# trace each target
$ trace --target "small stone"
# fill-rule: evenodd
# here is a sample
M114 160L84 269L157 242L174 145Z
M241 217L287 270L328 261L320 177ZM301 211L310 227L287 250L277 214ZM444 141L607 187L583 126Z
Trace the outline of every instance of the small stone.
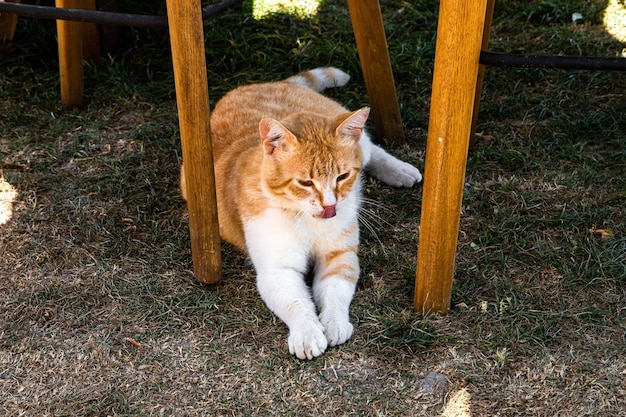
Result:
M574 13L573 12L571 19L572 17L572 22L576 23L576 24L584 22L583 21L583 15L580 13L576 13L578 12Z
M424 393L431 394L435 394L445 388L447 384L446 376L442 374L435 372L429 372L426 377L421 380L421 388Z

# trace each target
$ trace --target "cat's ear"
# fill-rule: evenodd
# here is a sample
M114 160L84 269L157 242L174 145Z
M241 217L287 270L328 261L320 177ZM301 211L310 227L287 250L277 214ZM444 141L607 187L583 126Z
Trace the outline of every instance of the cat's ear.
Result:
M293 143L297 142L297 140L293 134L284 126L276 120L271 118L265 118L260 121L259 125L260 137L266 154L273 155L276 151L285 152L289 151Z
M371 108L365 107L358 110L339 117L337 121L339 123L336 129L336 133L338 137L347 138L356 142L358 142L360 138Z

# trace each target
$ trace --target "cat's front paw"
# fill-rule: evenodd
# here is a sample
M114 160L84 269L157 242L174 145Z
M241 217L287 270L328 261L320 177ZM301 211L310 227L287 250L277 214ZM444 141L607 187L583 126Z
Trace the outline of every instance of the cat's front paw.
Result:
M310 360L324 353L328 345L327 338L318 326L310 325L312 326L303 326L297 329L290 330L290 333L288 339L289 350L291 354L303 360L308 359Z
M382 154L376 159L370 162L367 168L368 173L374 177L387 184L394 187L411 187L422 181L422 174L417 168L410 164L400 160L388 154Z
M387 184L396 187L411 187L422 181L422 174L417 168L410 164L399 160L397 160L387 169L379 170L376 172L378 178Z
M329 346L336 346L345 342L352 336L353 332L353 325L348 321L333 321L325 324L325 330L324 332Z
M397 179L400 184L395 186L411 187L416 184L422 181L422 174L417 168L410 164L402 161L400 161L403 165L397 168Z

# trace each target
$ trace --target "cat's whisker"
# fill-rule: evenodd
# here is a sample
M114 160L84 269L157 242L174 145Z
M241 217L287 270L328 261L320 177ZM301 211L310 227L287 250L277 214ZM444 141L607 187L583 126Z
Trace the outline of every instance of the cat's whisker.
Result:
M299 210L293 218L292 217L291 228L292 230L296 230L300 227L303 222L306 215L307 215L306 211L302 210Z
M382 209L385 211L392 211L381 204L372 204L368 202L368 204L374 206L374 208L368 208L364 206L360 207L360 212L365 213L369 216L369 218L375 221L379 227L392 227L393 225L387 221L382 217L378 215L377 211L375 209Z
M365 197L360 197L358 201L364 205L368 205L373 206L387 212L393 212L393 210L391 209L385 204L381 202Z
M370 211L365 209L361 208L358 215L358 219L361 224L369 231L379 244L385 254L386 254L385 246L382 241L379 237L373 224L375 221L380 227L380 218L376 215Z

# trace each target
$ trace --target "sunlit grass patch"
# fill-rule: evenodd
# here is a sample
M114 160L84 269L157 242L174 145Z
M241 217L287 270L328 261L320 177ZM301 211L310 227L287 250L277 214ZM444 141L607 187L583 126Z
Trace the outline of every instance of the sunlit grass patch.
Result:
M282 13L301 18L307 18L316 15L322 0L253 0L252 12L255 19L262 19L272 14L278 13Z
M13 204L18 194L16 189L7 181L0 175L0 226L6 224L12 218L13 212Z
M622 42L626 42L626 2L623 0L609 0L607 7L604 12L603 20L606 30L615 38ZM621 53L624 57L626 54L626 50Z

